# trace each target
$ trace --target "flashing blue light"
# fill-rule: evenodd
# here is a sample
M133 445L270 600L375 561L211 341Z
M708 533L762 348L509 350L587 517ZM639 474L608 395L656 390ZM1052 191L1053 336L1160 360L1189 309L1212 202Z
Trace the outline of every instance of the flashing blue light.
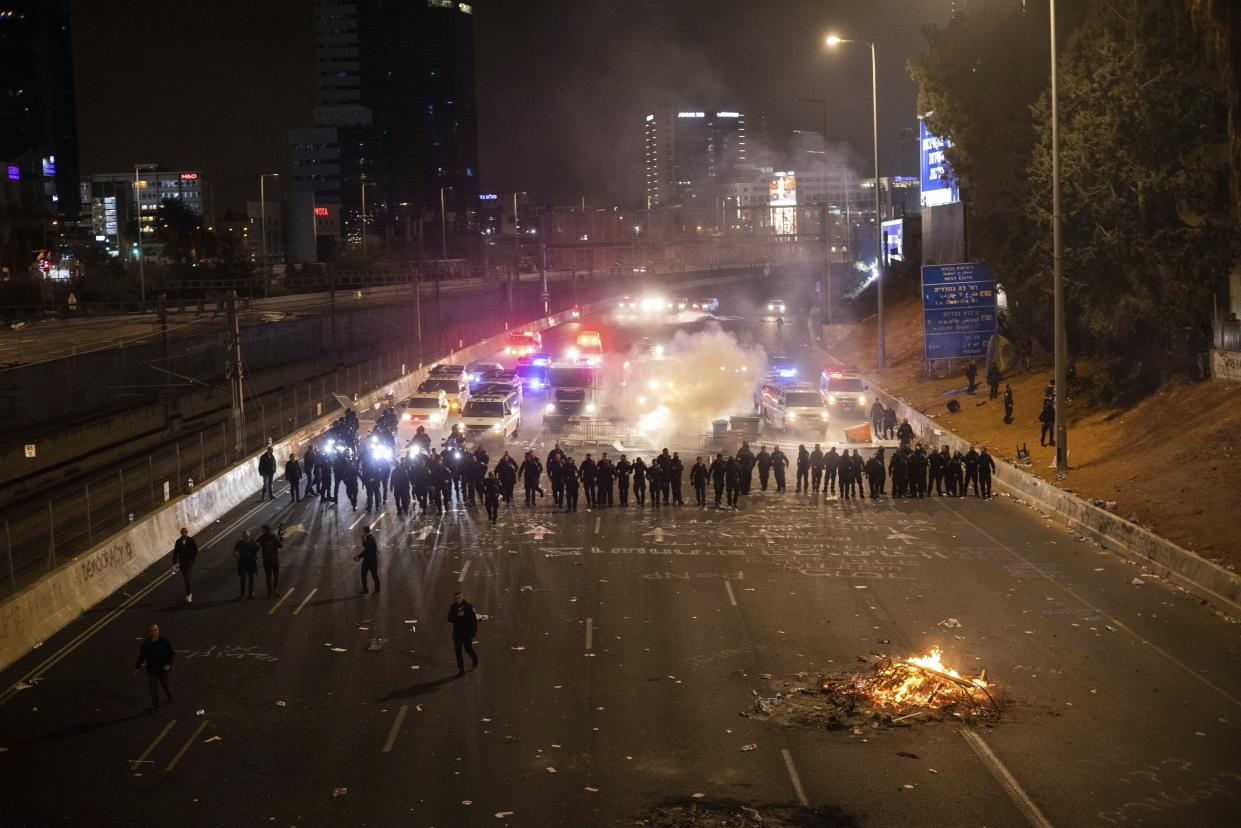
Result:
M528 383L530 388L536 390L542 388L542 381L536 378L531 378Z
M787 368L779 370L779 376L782 378L791 378L796 376L797 372L795 368Z
M545 366L549 364L549 359L545 358L537 358L532 361L532 365L539 366Z

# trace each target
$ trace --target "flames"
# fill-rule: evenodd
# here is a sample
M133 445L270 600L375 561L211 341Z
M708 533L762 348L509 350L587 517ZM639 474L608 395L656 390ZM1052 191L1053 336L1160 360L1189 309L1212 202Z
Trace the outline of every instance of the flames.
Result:
M828 680L822 686L822 691L830 693L843 692L875 709L897 714L916 709L960 708L968 715L982 715L991 710L998 712L984 671L977 677L964 676L944 663L942 650L936 645L928 654L901 659L880 656L869 675L856 675L847 683Z

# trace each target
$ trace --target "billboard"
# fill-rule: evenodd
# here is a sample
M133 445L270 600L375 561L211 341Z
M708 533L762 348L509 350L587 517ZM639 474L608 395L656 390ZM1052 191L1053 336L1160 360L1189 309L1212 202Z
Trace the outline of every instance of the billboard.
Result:
M894 219L882 221L881 228L885 242L885 253L888 261L903 261L903 235L904 219Z
M922 286L924 317L924 351L926 360L962 358L985 358L989 341L996 329L996 295L994 275L988 266L978 263L962 263L922 267Z
M774 173L769 186L769 201L773 231L777 235L795 235L797 231L797 211L796 174L791 171Z
M959 202L959 189L955 178L945 158L944 151L950 144L947 140L929 133L924 118L919 118L920 140L919 154L920 166L921 207L932 207Z

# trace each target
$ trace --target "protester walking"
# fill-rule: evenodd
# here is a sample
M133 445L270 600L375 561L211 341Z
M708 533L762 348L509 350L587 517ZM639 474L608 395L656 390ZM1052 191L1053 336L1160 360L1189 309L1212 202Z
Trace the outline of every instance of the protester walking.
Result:
M195 539L189 535L188 529L181 527L179 538L175 541L172 556L172 564L174 572L179 571L182 577L185 589L185 603L192 603L192 572L198 552L198 547Z
M242 534L242 538L234 545L234 556L236 560L240 589L238 598L253 597L254 582L257 571L257 562L259 550L259 546L252 538L250 531L246 530Z
M263 525L257 542L260 548L267 590L267 597L272 597L278 593L279 565L279 551L283 545L282 536L273 533L268 525Z
M1011 424L1013 420L1013 396L1010 384L1006 384L1003 396L1004 420L1004 424Z
M465 598L463 592L454 592L454 600L448 612L447 620L452 626L452 637L458 670L457 676L465 675L463 652L469 654L472 660L472 668L476 669L480 661L473 647L473 640L477 632L477 616L473 607Z
M135 674L145 666L151 702L149 712L156 712L159 707L159 698L158 691L161 686L169 703L173 701L169 680L169 676L175 657L175 653L169 640L161 636L159 626L153 623L149 628L149 635L141 644L134 670Z
M258 471L262 480L261 501L268 497L274 498L274 488L273 483L276 472L276 459L270 445L258 460Z
M997 399L999 395L998 388L1001 379L1001 375L998 366L993 362L988 368L986 378L987 383L989 387L989 399Z
M303 475L303 471L301 463L297 460L296 455L291 455L285 465L285 477L290 486L290 494L292 502L297 502L301 499L300 490L300 482Z
M355 556L355 560L362 561L361 572L361 594L368 594L367 581L367 575L370 574L374 584L374 591L377 595L380 590L380 580L378 574L378 550L376 541L369 526L364 526L362 532L362 550Z

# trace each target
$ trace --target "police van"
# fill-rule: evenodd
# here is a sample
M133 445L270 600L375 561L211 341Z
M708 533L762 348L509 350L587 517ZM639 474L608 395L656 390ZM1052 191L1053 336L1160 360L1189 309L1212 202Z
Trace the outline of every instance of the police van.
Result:
M471 397L462 410L462 422L467 437L471 437L476 440L488 437L504 440L515 437L521 422L520 408L513 393L480 393Z
M428 428L441 428L445 426L449 411L449 404L446 393L440 389L432 391L419 391L415 393L401 405L400 425L416 429L419 425Z
M759 398L760 415L765 423L778 430L824 431L828 426L829 412L819 391L811 383L782 384L778 383L766 383L761 388Z
M825 402L832 410L854 414L861 417L866 415L868 402L872 402L865 393L867 387L863 382L861 375L856 371L837 369L825 369L821 374L820 391Z
M498 394L512 397L510 402L515 405L520 406L524 397L523 386L520 378L494 377L472 391L472 396Z
M430 371L428 377L418 386L417 393L427 393L437 391L443 391L447 398L451 413L461 412L462 406L469 400L469 386L465 366L461 365L444 364L434 366Z

